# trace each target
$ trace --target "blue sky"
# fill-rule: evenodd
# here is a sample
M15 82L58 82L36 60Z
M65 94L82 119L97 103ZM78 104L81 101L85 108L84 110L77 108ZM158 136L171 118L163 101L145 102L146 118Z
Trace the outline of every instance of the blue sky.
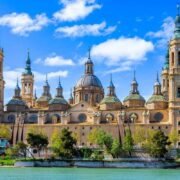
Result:
M4 48L5 57L4 62L4 77L6 82L5 89L5 103L11 98L16 81L16 77L21 75L25 66L25 62L27 55L27 49L29 49L32 63L32 68L35 75L35 82L38 98L41 94L46 72L48 74L49 82L51 86L51 92L54 97L55 91L58 81L58 77L60 74L65 98L68 99L70 91L84 72L84 62L87 57L87 51L90 46L92 47L91 53L95 66L95 73L101 81L106 93L106 88L109 82L110 73L112 73L117 95L122 101L129 93L130 85L133 75L133 70L135 69L140 92L147 99L152 93L157 70L160 74L164 61L167 48L167 41L172 37L174 25L174 19L176 15L176 8L177 0L161 0L157 1L153 0L149 3L143 0L136 1L98 0L39 0L33 1L25 0L21 1L17 0L1 0L0 5L0 46Z

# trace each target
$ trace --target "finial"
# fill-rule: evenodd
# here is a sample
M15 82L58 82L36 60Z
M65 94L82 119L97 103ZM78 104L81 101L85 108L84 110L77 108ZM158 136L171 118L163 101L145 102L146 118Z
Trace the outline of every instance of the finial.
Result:
M112 72L110 75L110 82L112 82Z
M177 7L177 16L179 16L180 12L179 14L180 10L180 6L178 2Z
M37 99L36 90L35 88L34 93L34 98Z
M133 80L136 81L136 71L134 69L133 74Z
M46 82L48 82L48 76L46 72Z
M91 47L89 47L88 50L88 59L91 59Z
M18 77L17 75L17 82L16 86L18 86L19 82Z
M70 99L73 99L72 92L72 87L70 90Z
M157 72L157 77L156 81L159 82L159 78L158 71Z
M59 84L61 84L60 75L59 77Z

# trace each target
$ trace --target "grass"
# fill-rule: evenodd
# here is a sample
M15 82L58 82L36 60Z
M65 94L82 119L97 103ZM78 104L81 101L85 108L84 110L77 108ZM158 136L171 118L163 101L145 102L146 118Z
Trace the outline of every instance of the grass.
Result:
M15 160L13 159L0 159L0 165L3 166L14 166L14 164Z

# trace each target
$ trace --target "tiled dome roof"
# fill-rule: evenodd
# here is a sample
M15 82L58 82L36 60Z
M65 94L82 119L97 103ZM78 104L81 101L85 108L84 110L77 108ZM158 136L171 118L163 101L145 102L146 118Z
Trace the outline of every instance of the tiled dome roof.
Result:
M77 88L80 87L86 87L93 86L103 88L101 82L100 81L95 75L91 74L86 74L82 76L77 83L75 87Z
M17 105L26 106L26 104L23 100L14 98L10 100L7 104L8 105Z
M68 104L66 100L64 98L60 97L56 97L52 99L49 101L49 103L50 105L55 104L60 104L67 105Z
M120 101L117 97L113 96L107 96L103 98L103 99L100 103L100 104L113 103L120 103Z
M148 99L147 104L157 102L167 102L164 96L162 95L153 95Z
M138 100L145 101L145 100L141 95L137 94L131 94L125 98L124 101L133 100Z

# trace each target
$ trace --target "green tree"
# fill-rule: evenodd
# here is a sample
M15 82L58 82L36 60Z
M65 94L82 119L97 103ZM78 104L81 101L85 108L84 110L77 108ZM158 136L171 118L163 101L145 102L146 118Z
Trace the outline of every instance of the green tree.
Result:
M151 136L148 138L146 143L145 146L147 150L152 157L164 157L165 155L168 151L168 147L171 143L170 141L169 143L168 137L161 131L155 131L152 136Z
M49 142L48 141L48 137L44 134L40 132L41 133L33 133L29 132L27 135L27 138L26 139L31 148L33 148L37 149L39 156L40 158L40 151L45 149L46 148L47 148Z
M174 129L175 130L172 130L169 134L169 140L172 144L174 147L175 147L179 139L178 132L178 131Z
M12 139L11 138L11 131L8 126L4 125L0 125L0 138L4 138L8 140Z
M138 147L142 147L143 144L146 140L146 133L144 128L140 127L136 127L135 130L133 137L134 143L134 144L140 146Z
M22 142L18 142L16 145L10 148L9 148L5 151L6 155L9 155L11 157L22 157L26 158L27 152L28 148L27 150L27 145L26 144Z
M129 153L130 157L133 150L133 144L134 146L133 139L131 133L129 129L124 130L126 131L123 143L123 149L124 151Z
M100 146L100 147L105 149L108 152L106 153L111 153L112 143L113 143L113 139L111 134L105 132L104 130L98 129L94 128L96 129L94 129L89 133L88 137L88 141L91 143L93 143Z
M75 149L76 142L77 142L75 138L73 137L72 132L65 128L60 131L57 130L53 133L52 138L52 149L56 156L58 156L64 158L72 158L73 156L76 152L76 147Z
M114 158L116 158L120 157L120 156L122 152L122 145L120 144L118 139L114 139L112 145L111 149L111 153Z

